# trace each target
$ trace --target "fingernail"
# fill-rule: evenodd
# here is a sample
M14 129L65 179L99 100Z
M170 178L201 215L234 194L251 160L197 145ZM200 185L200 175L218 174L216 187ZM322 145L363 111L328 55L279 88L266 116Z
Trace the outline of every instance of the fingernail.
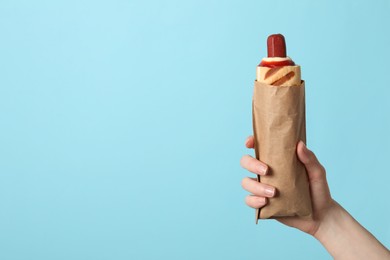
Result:
M265 165L261 164L260 164L258 168L259 174L262 175L266 175L267 171L267 167Z
M275 193L275 188L267 187L269 188L265 188L265 192L267 196L273 197Z

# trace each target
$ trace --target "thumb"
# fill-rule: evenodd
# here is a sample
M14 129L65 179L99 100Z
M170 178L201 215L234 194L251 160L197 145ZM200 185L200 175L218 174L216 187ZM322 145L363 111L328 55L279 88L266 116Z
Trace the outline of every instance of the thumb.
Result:
M307 171L308 176L310 181L326 181L326 173L324 168L320 163L314 153L307 148L303 141L298 142L297 150L297 154L299 159L304 165Z

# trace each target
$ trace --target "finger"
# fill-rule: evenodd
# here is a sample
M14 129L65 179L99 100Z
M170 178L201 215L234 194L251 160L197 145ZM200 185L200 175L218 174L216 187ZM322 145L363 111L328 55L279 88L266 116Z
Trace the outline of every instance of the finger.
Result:
M242 187L249 192L255 195L265 197L273 197L275 194L276 190L274 187L261 183L258 182L250 178L247 177L242 180Z
M249 136L246 140L245 142L245 146L248 148L254 148L254 138L253 136Z
M325 180L326 176L324 175L326 174L324 168L320 163L314 153L307 148L303 141L299 141L297 148L297 152L299 160L304 164L308 174L309 179L312 181L316 181Z
M268 170L268 166L265 164L256 159L249 155L244 155L241 159L240 163L242 167L253 173L260 175L266 175Z
M257 209L262 207L267 204L267 199L264 197L260 197L251 195L247 195L245 199L245 203L250 207Z
M310 188L313 205L314 207L317 205L329 205L332 200L326 178L326 172L323 166L319 162L314 153L306 148L305 144L301 140L298 144L297 151L298 156L301 162L305 165L310 183Z

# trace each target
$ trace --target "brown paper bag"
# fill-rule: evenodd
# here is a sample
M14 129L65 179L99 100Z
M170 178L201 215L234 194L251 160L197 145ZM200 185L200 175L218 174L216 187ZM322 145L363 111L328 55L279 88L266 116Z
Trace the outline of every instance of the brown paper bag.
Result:
M255 143L256 158L270 166L267 176L258 176L258 180L264 183L274 186L277 190L275 197L268 199L268 204L256 212L256 223L259 218L263 219L290 216L298 216L310 218L312 213L311 203L308 179L304 165L299 160L296 153L296 150L299 140L306 142L305 111L305 85L303 80L300 86L274 86L255 81L254 87L253 104L253 124Z

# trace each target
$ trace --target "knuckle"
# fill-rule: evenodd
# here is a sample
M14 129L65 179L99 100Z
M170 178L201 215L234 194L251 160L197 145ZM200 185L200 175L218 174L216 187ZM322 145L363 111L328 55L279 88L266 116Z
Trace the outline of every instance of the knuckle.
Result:
M256 183L256 190L257 194L261 195L265 195L265 189L262 185L261 183Z
M248 178L249 177L244 177L246 178L242 179L241 184L242 188L244 188L244 190L247 184Z
M316 162L317 160L315 154L310 150L309 149L308 154L309 162Z
M244 169L245 167L247 155L246 155L242 156L242 157L240 161L240 164Z
M257 194L259 194L263 189L262 185L264 185L256 180L254 180L252 185L253 185L254 192Z
M249 206L253 208L257 208L257 209L262 207L266 205L267 201L268 200L264 197L260 197L252 195L248 195L245 200L245 203Z
M322 165L320 165L321 173L322 171L323 175L327 176L326 175L326 170L324 166Z
M248 168L249 166L251 170L255 169L257 165L257 160L253 160L252 157L250 161L249 159L248 166Z
M245 201L246 205L251 206L251 199L250 195L248 195L245 197Z

